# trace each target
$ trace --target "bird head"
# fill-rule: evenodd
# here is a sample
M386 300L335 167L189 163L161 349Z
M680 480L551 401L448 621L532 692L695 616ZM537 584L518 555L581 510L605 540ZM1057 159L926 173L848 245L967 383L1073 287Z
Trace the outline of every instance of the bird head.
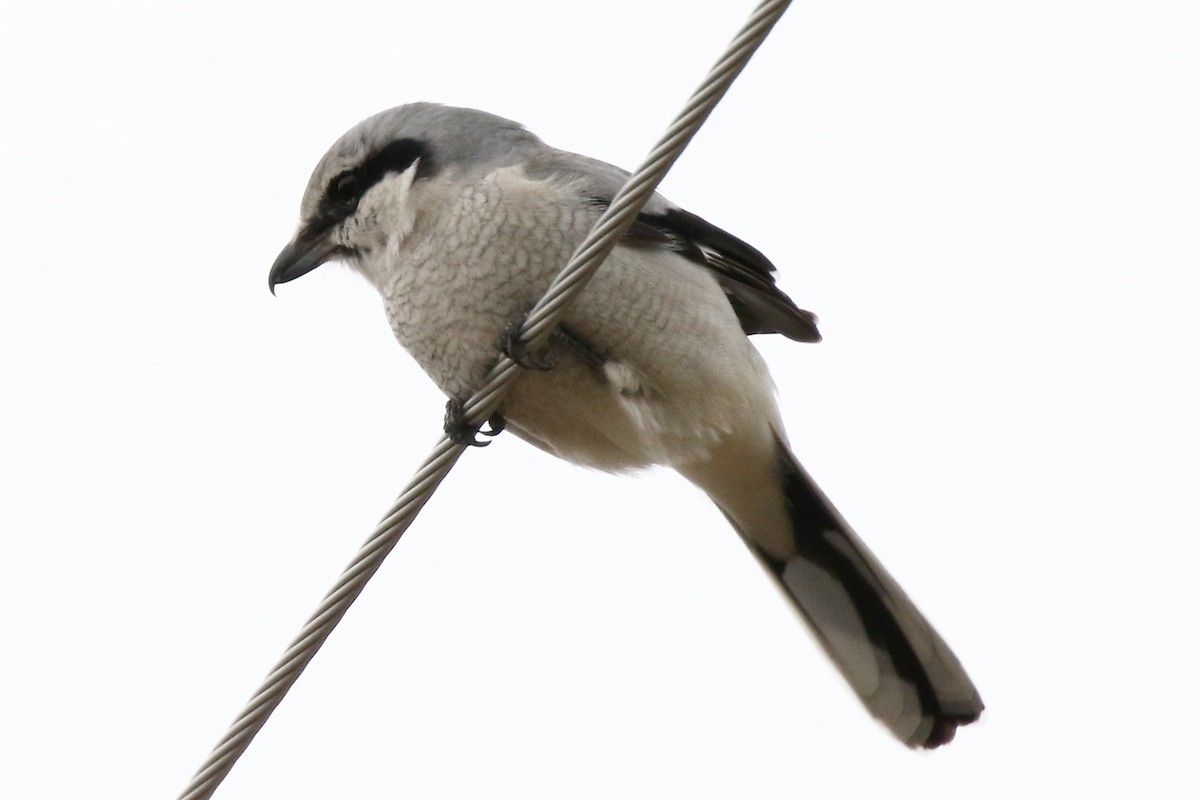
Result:
M269 288L296 279L331 260L344 260L362 270L382 251L402 245L421 213L423 188L447 186L520 161L530 149L540 146L538 139L516 123L480 111L418 103L397 107L364 120L341 137L320 160L310 179L301 204L301 220L297 234L282 250L269 272Z

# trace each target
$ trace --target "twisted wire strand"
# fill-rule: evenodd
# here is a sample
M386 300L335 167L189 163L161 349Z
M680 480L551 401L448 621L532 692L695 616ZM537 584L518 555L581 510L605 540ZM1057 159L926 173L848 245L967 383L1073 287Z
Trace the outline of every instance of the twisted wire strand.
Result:
M202 800L209 799L280 702L466 448L443 437L337 581L181 795L178 800ZM638 213L786 9L791 0L767 0L761 3L651 153L617 194L540 301L531 309L518 338L531 353L544 348L568 307L635 220ZM482 425L497 409L520 367L508 357L502 355L478 392L464 404L463 414L471 427Z

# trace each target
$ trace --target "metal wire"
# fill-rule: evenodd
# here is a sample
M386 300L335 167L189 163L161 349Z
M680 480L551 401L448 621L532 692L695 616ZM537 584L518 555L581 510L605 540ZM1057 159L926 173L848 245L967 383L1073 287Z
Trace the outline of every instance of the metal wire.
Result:
M466 448L444 436L355 557L181 795L179 800L202 800L211 796L324 642ZM788 6L791 0L767 0L761 3L649 156L618 193L537 305L530 311L519 337L531 354L543 348L569 306L633 222L637 214ZM511 359L501 356L482 387L464 406L464 416L473 427L481 424L497 410L501 401L520 369Z

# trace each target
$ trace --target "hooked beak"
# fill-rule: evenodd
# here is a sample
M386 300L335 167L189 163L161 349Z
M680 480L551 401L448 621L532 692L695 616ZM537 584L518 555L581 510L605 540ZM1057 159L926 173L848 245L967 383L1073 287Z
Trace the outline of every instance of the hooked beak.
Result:
M300 231L295 238L284 247L272 266L269 275L269 287L273 295L277 284L284 283L300 277L315 269L336 255L340 248L330 241L330 230L309 231L306 227Z

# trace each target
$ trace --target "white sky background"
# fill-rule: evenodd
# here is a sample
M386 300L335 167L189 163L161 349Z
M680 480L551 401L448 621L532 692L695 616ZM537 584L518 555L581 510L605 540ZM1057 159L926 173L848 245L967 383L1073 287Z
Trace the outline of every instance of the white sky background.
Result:
M757 338L778 382L782 410L798 455L961 656L989 705L983 721L934 754L908 752L865 714L715 508L672 473L620 479L563 465L510 437L465 457L218 792L218 798L433 797L752 797L756 798L1182 796L1197 787L1200 410L1200 14L1192 2L797 2L664 185L667 196L758 246L779 265L782 288L822 317L821 346ZM484 108L521 121L554 145L635 167L752 9L752 2L512 3L42 3L8 11L0 37L2 271L0 285L0 790L4 797L175 797L438 437L443 399L392 339L373 290L341 266L327 266L269 296L267 269L292 232L307 175L333 139L365 115L420 98Z

